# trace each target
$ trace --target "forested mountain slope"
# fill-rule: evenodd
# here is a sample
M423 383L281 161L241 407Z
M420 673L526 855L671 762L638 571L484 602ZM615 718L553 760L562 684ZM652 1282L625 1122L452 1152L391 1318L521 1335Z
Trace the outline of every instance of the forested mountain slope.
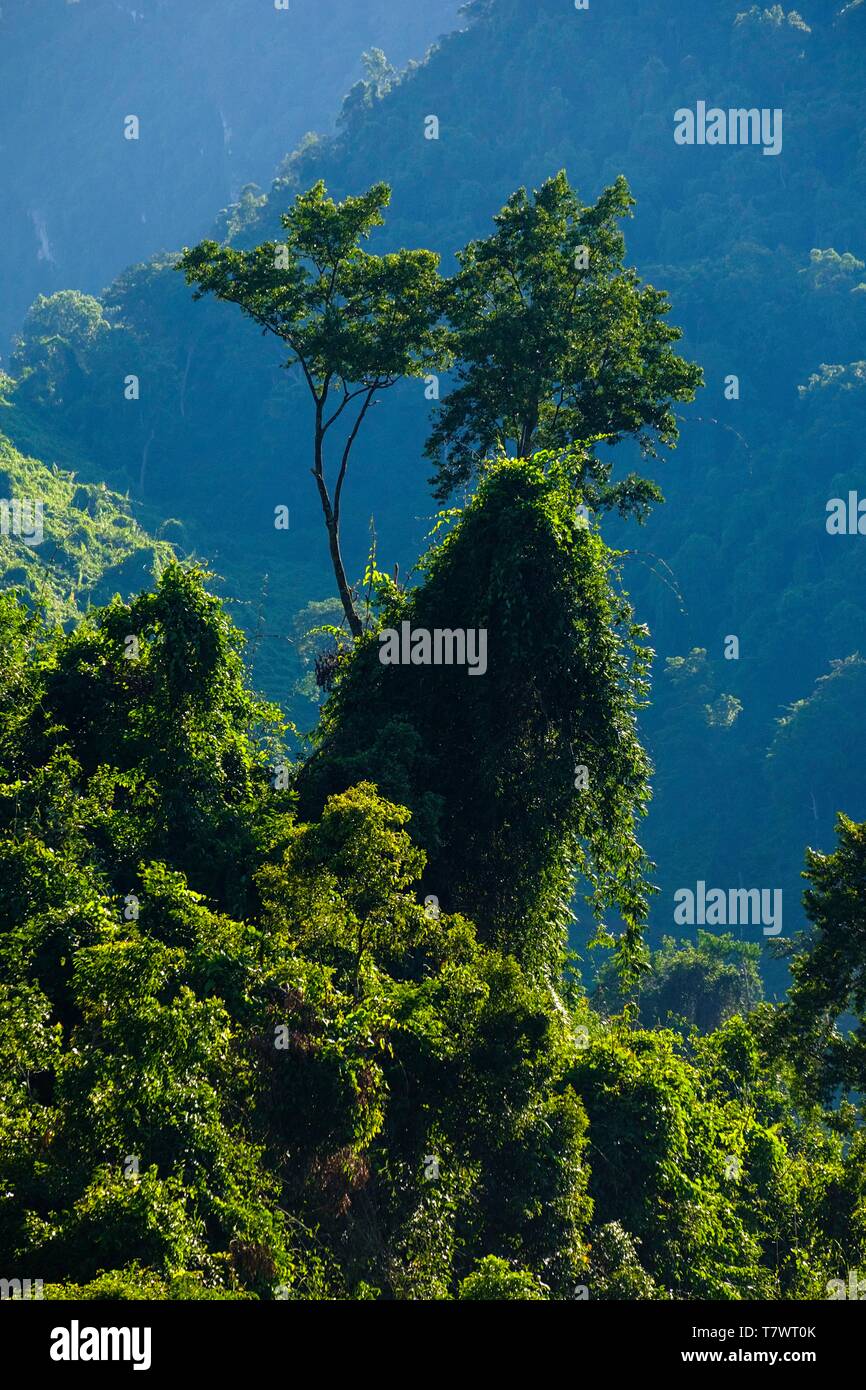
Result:
M643 530L611 519L602 523L606 538L632 552L624 573L634 604L659 654L645 732L657 771L646 845L658 864L655 921L671 929L674 889L692 884L784 888L786 933L797 921L802 842L829 846L835 811L866 815L859 765L865 750L859 708L866 634L862 541L826 532L827 502L863 486L861 443L866 400L863 335L866 293L863 199L866 146L855 137L866 34L866 7L814 1L798 12L721 0L705 5L611 1L580 12L558 0L481 0L468 7L468 24L400 80L374 79L346 100L336 136L304 148L286 163L263 206L248 195L222 224L240 246L279 234L279 214L319 177L338 198L385 178L393 187L392 208L374 247L426 246L450 258L469 237L488 233L491 216L517 185L536 186L562 166L587 200L622 171L638 202L627 231L629 257L645 279L670 292L685 354L704 365L707 385L685 416L679 448L656 472L667 498ZM299 609L333 592L304 452L307 404L297 373L280 371L280 351L234 312L209 302L193 303L169 256L123 274L103 298L108 331L78 346L79 377L56 399L29 404L69 447L81 449L117 484L119 474L164 514L180 515L259 627L258 674L276 696L293 699L284 653ZM348 569L360 575L373 514L381 564L412 564L433 511L421 451L431 417L422 382L400 384L371 422L347 496L344 525ZM674 143L675 111L699 103L783 112L782 149L770 157L757 147L682 146ZM139 402L124 401L122 380L133 371L144 384ZM279 503L290 508L291 530L275 534L272 514ZM729 636L739 638L739 659L724 659ZM430 115L438 119L438 139L425 139Z
M817 1304L866 1292L866 802L861 711L866 684L866 522L862 90L866 0L738 9L737 1L472 0L454 33L403 74L372 53L327 139L300 142L264 195L248 187L224 210L181 208L190 159L225 80L244 79L245 147L277 163L284 54L254 47L269 24L317 21L339 75L342 7L296 0L239 29L240 2L190 8L149 0L139 12L81 0L57 21L62 45L36 21L53 7L11 6L45 62L35 79L73 101L89 50L114 59L125 108L131 73L105 34L148 25L145 73L164 77L166 169L142 162L142 190L184 221L176 245L124 270L98 298L67 282L21 312L0 406L0 1297L57 1300L550 1300L604 1302L682 1302L690 1334L728 1331L689 1311L697 1301L740 1303L741 1342L760 1325L752 1300L805 1302L803 1328L760 1324L772 1351L714 1351L735 1361L810 1356L772 1344L818 1323ZM716 102L715 136L755 125L752 144L678 141ZM94 266L108 265L114 211L93 237ZM359 6L356 19L394 29L387 6ZM71 158L56 191L63 204L81 167ZM190 97L189 129L177 125L179 91ZM113 178L93 153L93 190ZM196 56L214 87L196 88Z
M124 597L152 585L160 569L176 552L166 539L154 540L140 524L129 498L110 491L104 484L81 482L74 473L23 454L0 432L0 494L3 498L0 540L0 586L16 589L27 603L39 609L49 624L66 625L82 616L91 605L106 602L117 593Z

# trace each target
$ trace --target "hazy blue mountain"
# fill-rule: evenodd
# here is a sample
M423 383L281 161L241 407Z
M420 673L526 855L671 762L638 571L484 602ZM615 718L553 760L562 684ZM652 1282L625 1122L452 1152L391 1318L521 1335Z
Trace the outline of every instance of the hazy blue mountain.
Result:
M361 53L379 46L395 64L422 57L429 44L457 22L458 0L409 5L403 0L293 0L285 11L267 0L4 0L0 14L0 178L4 194L0 211L0 353L35 295L67 287L98 291L125 265L204 234L216 215L250 181L267 183L279 162L307 131L330 131L343 94L363 73ZM139 117L139 140L124 138L125 117Z

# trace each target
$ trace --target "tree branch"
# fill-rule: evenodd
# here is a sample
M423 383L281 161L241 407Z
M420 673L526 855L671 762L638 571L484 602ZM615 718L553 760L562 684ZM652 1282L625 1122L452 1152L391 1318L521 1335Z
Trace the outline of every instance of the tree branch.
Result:
M339 525L340 505L341 493L346 474L350 452L364 417L371 403L372 398L376 390L381 386L377 379L367 390L366 399L356 419L343 451L340 468L334 492L334 515L335 523Z

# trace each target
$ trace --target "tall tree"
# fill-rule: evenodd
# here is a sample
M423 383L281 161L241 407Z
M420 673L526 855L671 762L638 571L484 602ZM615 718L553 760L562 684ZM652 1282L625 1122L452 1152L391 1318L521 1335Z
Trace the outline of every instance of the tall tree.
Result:
M343 490L352 449L365 417L379 395L405 376L417 376L448 363L446 330L437 325L442 311L443 282L438 272L439 256L427 250L404 250L379 256L364 251L360 245L383 220L383 210L390 202L390 187L379 182L361 196L334 203L321 181L296 198L294 207L281 218L285 234L282 244L269 241L246 251L208 241L184 252L179 263L199 299L205 292L240 306L245 314L289 346L286 367L299 364L314 404L313 472L326 525L331 561L345 617L354 636L363 629L342 559L340 529ZM335 451L336 473L326 467L327 436L340 420L343 433Z
M655 456L657 443L673 446L678 436L673 402L691 400L702 380L701 369L677 356L670 347L682 334L663 320L669 309L666 294L641 283L635 271L624 266L625 242L617 222L630 215L635 202L622 175L591 205L582 205L562 170L531 196L521 187L494 218L496 230L488 239L472 241L457 255L460 269L450 282L448 312L458 364L456 385L444 398L425 450L436 465L434 484L441 500L467 481L490 454L526 456L538 449L560 449L570 444L637 436L643 455ZM634 474L611 487L611 466L587 452L582 486L587 503L643 514L660 494L655 484Z

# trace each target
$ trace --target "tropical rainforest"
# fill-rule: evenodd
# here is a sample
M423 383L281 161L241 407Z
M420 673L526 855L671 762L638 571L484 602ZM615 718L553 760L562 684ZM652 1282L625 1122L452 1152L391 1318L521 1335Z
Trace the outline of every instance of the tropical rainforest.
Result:
M450 5L169 0L9 0L0 16L3 204L0 244L0 1274L4 1296L36 1278L46 1300L308 1300L803 1301L866 1296L866 633L865 0L803 0L803 11L739 0L478 0ZM679 114L711 110L753 138L675 140Z

